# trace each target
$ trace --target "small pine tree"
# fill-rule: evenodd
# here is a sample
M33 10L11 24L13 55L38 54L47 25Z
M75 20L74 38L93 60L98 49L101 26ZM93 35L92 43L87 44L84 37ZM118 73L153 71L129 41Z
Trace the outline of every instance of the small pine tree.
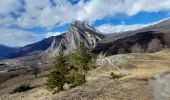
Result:
M54 93L57 92L65 90L63 88L63 87L66 82L67 84L67 80L66 77L68 73L69 68L68 67L67 60L63 53L60 52L56 57L54 62L54 66L53 64L52 69L49 76L47 80L47 83L46 83L49 89L53 91ZM57 90L55 89L56 87L57 89Z
M70 56L70 63L71 67L68 75L68 78L69 82L73 85L70 87L73 87L81 85L85 83L86 82L86 78L85 76L88 70L92 69L93 67L94 69L95 64L92 62L95 60L92 60L92 56L90 52L90 49L85 46L83 42L80 42L80 43L77 48L74 54L73 52Z
M71 55L70 62L71 64L75 69L80 71L85 74L90 68L89 68L88 64L89 62L92 58L92 56L91 56L89 48L86 47L83 42L80 42L80 43L77 48L75 53L72 53Z
M68 78L67 82L70 83L71 83L71 88L82 85L83 84L86 82L85 77L86 76L80 73L74 69L71 69L69 72L68 76L67 74L67 80Z

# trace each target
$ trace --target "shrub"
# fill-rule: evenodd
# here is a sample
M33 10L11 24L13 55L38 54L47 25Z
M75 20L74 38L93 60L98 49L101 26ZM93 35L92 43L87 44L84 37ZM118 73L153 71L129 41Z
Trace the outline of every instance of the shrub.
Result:
M31 87L29 83L23 83L25 84L20 84L19 86L12 90L11 94L12 92L12 94L17 93L24 92L29 90L33 88L34 87Z
M90 70L93 69L95 69L96 68L95 59L91 59L88 63L87 65Z
M117 54L126 54L127 52L124 48L120 48L119 50L118 48Z
M31 72L34 76L35 74L36 79L37 77L37 76L40 72L40 68L35 66L31 66Z
M118 78L118 79L124 76L120 74L115 74L114 72L110 72L112 73L110 74L113 80L114 79Z

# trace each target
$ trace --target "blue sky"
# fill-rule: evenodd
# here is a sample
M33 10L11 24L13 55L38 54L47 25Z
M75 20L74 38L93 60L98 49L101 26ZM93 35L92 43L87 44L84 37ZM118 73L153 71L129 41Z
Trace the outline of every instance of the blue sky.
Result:
M4 44L10 46L21 46L35 42L47 37L60 34L66 31L71 23L77 20L83 21L87 21L91 24L98 30L104 33L111 33L123 31L127 31L131 29L135 29L147 26L154 22L167 18L169 18L170 14L170 0L0 0L0 44Z

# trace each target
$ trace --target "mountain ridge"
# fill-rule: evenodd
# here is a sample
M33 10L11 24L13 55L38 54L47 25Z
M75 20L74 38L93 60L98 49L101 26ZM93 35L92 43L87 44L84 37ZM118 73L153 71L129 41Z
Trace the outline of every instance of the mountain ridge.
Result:
M135 30L131 31L124 32L111 36L108 37L100 32L97 31L94 27L90 25L85 22L77 21L71 23L69 29L64 33L60 35L47 38L44 39L38 42L24 46L19 48L14 52L7 56L10 58L15 58L20 57L37 54L42 54L48 56L52 59L56 54L57 52L61 51L68 55L69 52L73 52L80 41L84 42L86 46L94 48L92 53L98 54L102 52L105 53L116 54L117 50L123 47L127 52L132 53L130 52L134 52L137 50L134 50L133 46L139 49L136 51L144 52L148 52L148 51L152 52L156 50L156 51L162 49L166 47L170 48L170 39L169 41L170 35L169 36L170 30L168 26L170 25L170 19L166 19L166 20L161 21L158 23L153 24L150 26ZM150 41L156 41L160 46L151 51L147 49ZM141 37L150 37L149 40L140 38ZM131 40L135 40L136 41L131 41ZM140 42L143 41L145 42Z
M100 40L104 38L104 35L101 33L97 32L97 31L94 27L90 25L85 22L82 22L77 20L71 24L70 25L69 30L68 28L67 32L61 34L61 35L49 37L50 38L46 38L38 42L27 45L23 47L18 48L17 51L14 52L9 55L8 54L8 58L14 58L26 56L37 54L42 54L47 56L51 58L52 58L55 56L57 52L61 51L65 53L66 54L70 53L68 52L73 52L76 48L78 44L80 41L84 42L86 46L91 47L95 47L96 43Z
M107 56L108 55L117 54L115 53L119 51L117 50L122 48L125 49L126 52L131 53L137 53L137 50L136 52L131 49L133 49L138 48L138 52L149 52L153 52L158 51L165 48L170 48L170 28L169 30L170 23L170 19L165 19L167 20L160 21L160 22L144 28L131 31L124 32L111 37L107 37L98 43L96 47L94 48L93 52L97 54L104 52ZM144 44L142 43L140 43L142 39L143 43L144 42ZM152 50L150 51L149 48L152 48ZM135 35L138 35L136 38ZM149 39L147 38L150 37ZM124 47L121 46L123 45ZM158 35L159 33L159 37ZM154 46L155 44L155 48ZM148 51L147 49L148 47Z

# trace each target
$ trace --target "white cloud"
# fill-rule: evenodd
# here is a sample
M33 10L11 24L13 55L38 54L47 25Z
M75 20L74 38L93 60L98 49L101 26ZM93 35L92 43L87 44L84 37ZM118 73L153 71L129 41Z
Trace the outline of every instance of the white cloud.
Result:
M50 1L48 0L44 0L44 2L43 3L39 3L39 0L26 0L26 4L25 7L26 11L19 19L18 17L17 24L21 27L27 28L38 27L44 27L48 28L51 27L56 24L63 23L68 23L72 22L75 18L75 14L76 10L74 6L69 2L68 2L65 0L57 0L55 1L57 5L55 7L51 5Z
M165 11L170 9L170 0L107 0L107 2L104 0L93 0L86 5L88 6L85 6L85 11L86 11L89 18L90 19L92 20L101 19L107 16L112 16L118 13L123 13L128 15L131 16L143 11L144 12L150 12Z
M129 16L132 16L140 12L147 12L170 11L170 0L106 0L90 0L86 2L83 1L85 0L79 0L81 1L76 4L72 4L67 0L52 0L55 2L56 6L52 6L50 0L0 0L0 35L1 35L0 39L0 43L6 44L9 45L23 45L34 42L40 39L40 38L47 37L60 34L57 32L53 32L45 34L39 36L34 33L28 32L23 30L6 28L8 27L16 25L22 28L25 28L30 29L36 27L43 27L49 29L55 25L63 25L67 23L70 23L77 19L82 20L86 20L92 22L109 16L113 16L119 13L121 13L125 14ZM124 25L115 26L109 25L105 24L107 25L102 25L98 27L99 30L106 33L118 32L122 30L132 29L137 28L142 26L144 25L134 25L130 26ZM20 15L17 19L12 16L11 13L16 13L14 14ZM23 8L25 12L20 12L19 9ZM21 1L25 2L24 6Z
M25 10L18 19L14 22L11 21L11 23L15 23L21 27L27 28L40 27L44 27L48 28L60 23L61 24L69 23L77 19L82 20L87 20L91 22L101 19L107 16L114 16L115 14L122 13L126 14L130 16L134 15L140 12L150 12L165 11L169 11L170 9L170 0L106 0L108 1L102 0L91 0L86 2L82 2L85 0L79 0L81 1L77 3L79 4L72 4L67 0L53 0L56 4L56 6L52 6L50 0L42 0L41 2L38 0L24 0L25 4L23 6L19 0L0 0L0 14L8 15L11 12L15 12L19 13L18 10L19 8L23 7Z
M126 25L125 22L122 22L122 24L118 25L104 24L97 27L96 28L97 30L103 33L107 33L105 34L110 33L118 33L128 31L139 29L153 25L157 24L164 21L168 19L170 19L170 17L163 19L158 21L146 24L138 24Z
M0 0L0 15L7 15L12 12L17 12L17 11L21 6L21 2L18 0Z
M47 38L52 36L56 36L61 34L65 32L47 32L49 33L45 34L46 39Z
M98 25L97 30L101 31L99 32L108 33L116 33L128 31L142 28L147 26L150 24L145 25L147 24L141 24L127 25L114 25L108 24L104 24L99 26Z
M0 44L3 44L9 46L22 46L36 42L41 40L42 39L47 38L52 36L56 36L61 34L65 32L48 32L43 34L39 34L31 32L28 32L23 30L17 29L1 28L0 31Z
M43 38L42 36L38 35L37 35L34 33L28 32L21 30L15 29L11 29L1 28L0 31L0 36L1 34L0 39L0 44L4 44L10 46L24 46L24 45L32 43L37 41L41 39L42 38Z

